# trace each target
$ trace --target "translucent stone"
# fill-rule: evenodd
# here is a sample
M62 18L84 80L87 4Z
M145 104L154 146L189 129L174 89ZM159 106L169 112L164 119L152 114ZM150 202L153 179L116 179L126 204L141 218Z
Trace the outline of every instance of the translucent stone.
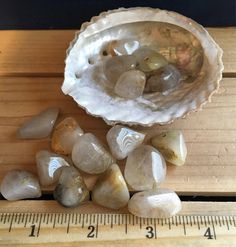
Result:
M145 134L138 132L126 127L120 125L116 125L109 130L106 136L111 152L114 157L119 160L126 158L129 153L131 152L140 145L143 141L145 137Z
M182 207L181 202L178 196L175 192L168 189L161 189L157 190L155 189L151 189L153 190L149 190L141 192L135 193L130 200L128 204L128 208L129 212L130 212L136 216L140 217L149 218L169 218L175 215L180 212Z
M123 56L115 56L107 59L104 64L104 71L105 75L110 82L111 82L114 86L120 76L122 74L126 71L133 69L135 69L136 65L136 59L134 56L130 55L125 55Z
M144 72L147 72L159 69L167 65L168 63L164 56L154 50L145 46L136 50L133 54L136 58L138 63L138 68Z
M121 97L129 99L134 99L142 95L143 93L146 81L146 77L144 73L142 71L136 70L131 70L123 73L119 78L115 86L115 93Z
M139 48L139 42L135 40L130 40L127 39L123 40L114 40L108 44L108 50L107 48L108 54L111 54L112 56L119 55L117 56L125 55L129 55L133 53L133 52Z
M35 116L27 122L19 129L17 134L19 138L24 139L37 139L44 138L50 135L56 120L59 112L59 108L48 108L36 116Z
M106 172L100 175L92 191L92 200L96 203L102 206L113 209L118 209L122 207L126 206L129 200L129 192L126 184L118 165L114 164L108 168Z
M82 129L80 127L75 119L71 117L68 117L58 124L53 132L51 142L51 147L54 152L61 154L68 155L66 154L71 154L72 150L73 147L77 139L84 133Z
M72 153L72 159L74 163L74 165L83 171L90 174L98 174L104 172L109 166L115 162L114 158L111 155L94 135L90 133L86 133L78 139L73 148Z
M161 134L154 137L151 141L152 145L160 151L166 160L167 161L175 165L179 166L184 165L187 154L187 150L183 135L181 131L172 130L170 131L164 132Z
M158 72L150 77L147 81L145 88L145 92L163 92L170 91L177 87L180 84L181 80L181 74L177 68L172 65L168 65L164 67L162 71Z
M6 199L10 201L23 199L32 198L37 198L41 196L41 191L40 186L38 180L35 175L27 171L21 170L12 170L6 174L2 181L0 189L1 191L2 196Z
M128 156L125 167L124 174L126 180L129 186L134 190L143 190L152 189L155 185L160 183L164 181L166 174L166 163L160 152L151 146L147 145L141 145L132 152Z
M60 156L54 153L50 152L46 150L42 150L36 153L36 160L37 168L40 184L43 186L48 186L56 183L58 180L61 173L61 168L65 166L69 166L70 165L68 161L65 157Z
M89 200L89 191L86 186L81 175L80 174L74 167L63 167L62 170L59 180L58 184L55 189L53 194L55 199L56 200L62 205L66 207L75 207L80 205L80 204Z

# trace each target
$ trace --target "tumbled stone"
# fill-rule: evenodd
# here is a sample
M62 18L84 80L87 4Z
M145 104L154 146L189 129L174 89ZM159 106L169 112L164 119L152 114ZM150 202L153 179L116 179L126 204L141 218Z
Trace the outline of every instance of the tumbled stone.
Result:
M167 161L175 165L179 166L184 165L187 154L187 150L183 135L181 131L172 130L170 131L164 132L159 135L155 136L151 141L152 145L160 151L166 160Z
M66 207L75 207L80 205L80 204L89 200L89 192L84 182L82 177L78 171L73 167L63 167L61 173L58 184L57 185L54 191L54 198L62 205Z
M155 189L151 189L153 190L142 191L144 192L139 192L133 195L128 204L128 208L129 212L135 215L135 216L147 218L169 218L175 215L180 212L182 207L181 202L178 196L175 192L168 189L161 189L157 190Z
M112 56L119 55L117 56L125 55L129 55L133 53L133 52L139 48L139 42L136 40L132 40L126 39L124 40L114 40L109 43L107 49L108 54L111 54Z
M119 160L126 158L129 153L131 152L140 145L143 141L145 137L145 134L136 131L126 127L120 125L116 125L109 130L106 136L111 152L114 157Z
M126 71L133 69L136 67L136 59L134 56L130 55L125 55L123 56L117 56L109 58L104 62L104 66L103 70L106 77L111 84L115 85L115 84L120 76Z
M144 73L142 71L136 70L131 70L123 73L119 78L115 86L115 93L121 97L129 99L134 99L142 95L143 93L146 81L146 77Z
M151 146L147 145L141 145L128 155L125 167L124 174L126 180L129 186L134 190L143 190L152 189L155 185L160 183L164 181L166 174L166 163L160 152Z
M54 108L49 108L47 109L35 116L23 125L18 131L17 136L22 139L37 139L44 138L50 135L56 120L59 112L59 108L52 107Z
M161 54L150 48L145 46L143 46L136 50L132 55L133 55L136 57L138 64L138 68L144 72L148 72L150 71L159 69L167 65L168 63L164 56L161 55Z
M53 132L51 142L51 147L53 151L57 153L66 155L71 154L72 150L73 147L78 138L84 133L82 129L80 127L75 119L71 117L67 117L61 122L57 125Z
M170 91L174 89L180 84L181 80L181 74L177 68L172 65L168 65L164 67L162 71L160 71L153 75L148 79L146 84L145 87L145 92L165 92Z
M109 166L115 162L114 158L111 155L105 148L99 140L94 135L90 133L86 133L78 139L73 148L72 153L72 159L74 163L74 165L83 171L90 174L98 174L104 172Z
M12 170L6 174L2 181L0 189L1 191L2 196L6 199L10 201L23 199L30 198L37 198L41 196L41 191L40 186L38 180L35 175L27 171L23 170Z
M129 198L129 192L125 181L118 165L114 164L113 163L106 171L106 172L100 175L92 191L92 200L96 203L102 206L113 209L118 209L127 205Z
M65 166L69 166L70 165L68 161L65 157L60 156L54 153L50 152L46 150L42 150L36 153L36 160L37 168L40 184L43 186L48 186L56 183L58 180L61 173L61 168Z

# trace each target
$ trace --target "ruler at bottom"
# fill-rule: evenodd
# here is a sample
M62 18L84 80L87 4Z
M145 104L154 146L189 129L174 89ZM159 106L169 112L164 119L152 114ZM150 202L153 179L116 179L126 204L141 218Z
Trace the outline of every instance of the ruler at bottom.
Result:
M200 239L215 242L221 240L225 240L226 237L230 237L232 244L236 244L236 216L212 215L178 215L169 219L145 219L136 217L130 214L92 214L70 213L0 213L0 244L35 243L62 243L104 241L125 240L146 240L147 242L152 239L157 241L166 238L189 238Z

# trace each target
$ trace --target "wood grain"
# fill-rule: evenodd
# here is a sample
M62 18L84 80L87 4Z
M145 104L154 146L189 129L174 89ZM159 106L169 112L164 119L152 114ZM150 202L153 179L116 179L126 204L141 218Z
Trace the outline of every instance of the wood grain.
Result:
M211 103L207 104L203 111L193 113L185 119L176 120L173 124L165 126L155 126L152 128L136 128L147 133L146 143L154 135L166 129L179 129L183 131L187 143L188 151L188 155L186 165L182 167L175 167L168 164L168 169L166 182L161 186L176 190L180 194L192 194L204 195L208 194L229 195L234 195L236 191L236 128L235 124L236 114L236 83L234 78L225 78L222 82L221 88L219 92L213 96ZM17 129L27 120L42 110L50 106L59 106L61 109L61 114L59 120L66 116L72 116L76 118L83 129L87 132L92 132L106 144L105 135L110 127L105 124L103 120L85 114L84 110L80 109L72 99L61 92L60 88L63 78L59 77L0 77L0 176L0 180L9 170L18 168L25 169L36 173L35 158L35 154L38 150L50 148L50 138L39 140L31 140L23 141L16 138ZM91 190L96 180L97 176L84 175L87 185ZM50 192L53 188L44 188L44 191ZM122 169L124 168L124 162L119 162Z
M74 37L75 30L60 30L62 31L54 30L55 31L50 30L46 31L0 31L0 75L13 75L22 76L27 75L36 76L41 75L52 76L62 75L64 71L64 61L67 47ZM235 47L236 33L236 28L207 28L208 31L224 51L223 59L225 68L224 73L231 75L235 75L236 71L236 51Z

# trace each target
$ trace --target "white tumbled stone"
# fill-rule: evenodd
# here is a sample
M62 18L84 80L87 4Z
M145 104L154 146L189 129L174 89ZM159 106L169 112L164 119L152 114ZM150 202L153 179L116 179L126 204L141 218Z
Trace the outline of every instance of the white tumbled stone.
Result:
M178 196L175 192L168 189L151 189L153 190L149 190L136 193L133 195L128 204L128 208L129 212L135 215L135 216L147 218L169 218L175 215L180 212L182 207L181 202Z
M126 158L129 153L131 152L140 145L143 141L145 137L145 134L136 131L126 127L120 125L116 125L109 130L106 136L108 144L110 148L112 154L116 159L120 160Z
M166 174L166 163L160 152L151 146L149 145L141 145L128 155L125 167L124 174L126 180L129 186L134 190L144 190L151 189L157 184L159 184L164 181Z
M183 135L181 131L172 130L170 131L164 132L152 138L151 142L153 146L159 150L162 154L166 160L172 164L179 166L182 166L185 162L187 154L187 150Z
M10 170L4 177L1 183L1 187L0 188L2 196L6 199L10 201L23 199L32 198L36 198L41 196L41 191L39 183L37 177L31 173L27 171L23 170Z

